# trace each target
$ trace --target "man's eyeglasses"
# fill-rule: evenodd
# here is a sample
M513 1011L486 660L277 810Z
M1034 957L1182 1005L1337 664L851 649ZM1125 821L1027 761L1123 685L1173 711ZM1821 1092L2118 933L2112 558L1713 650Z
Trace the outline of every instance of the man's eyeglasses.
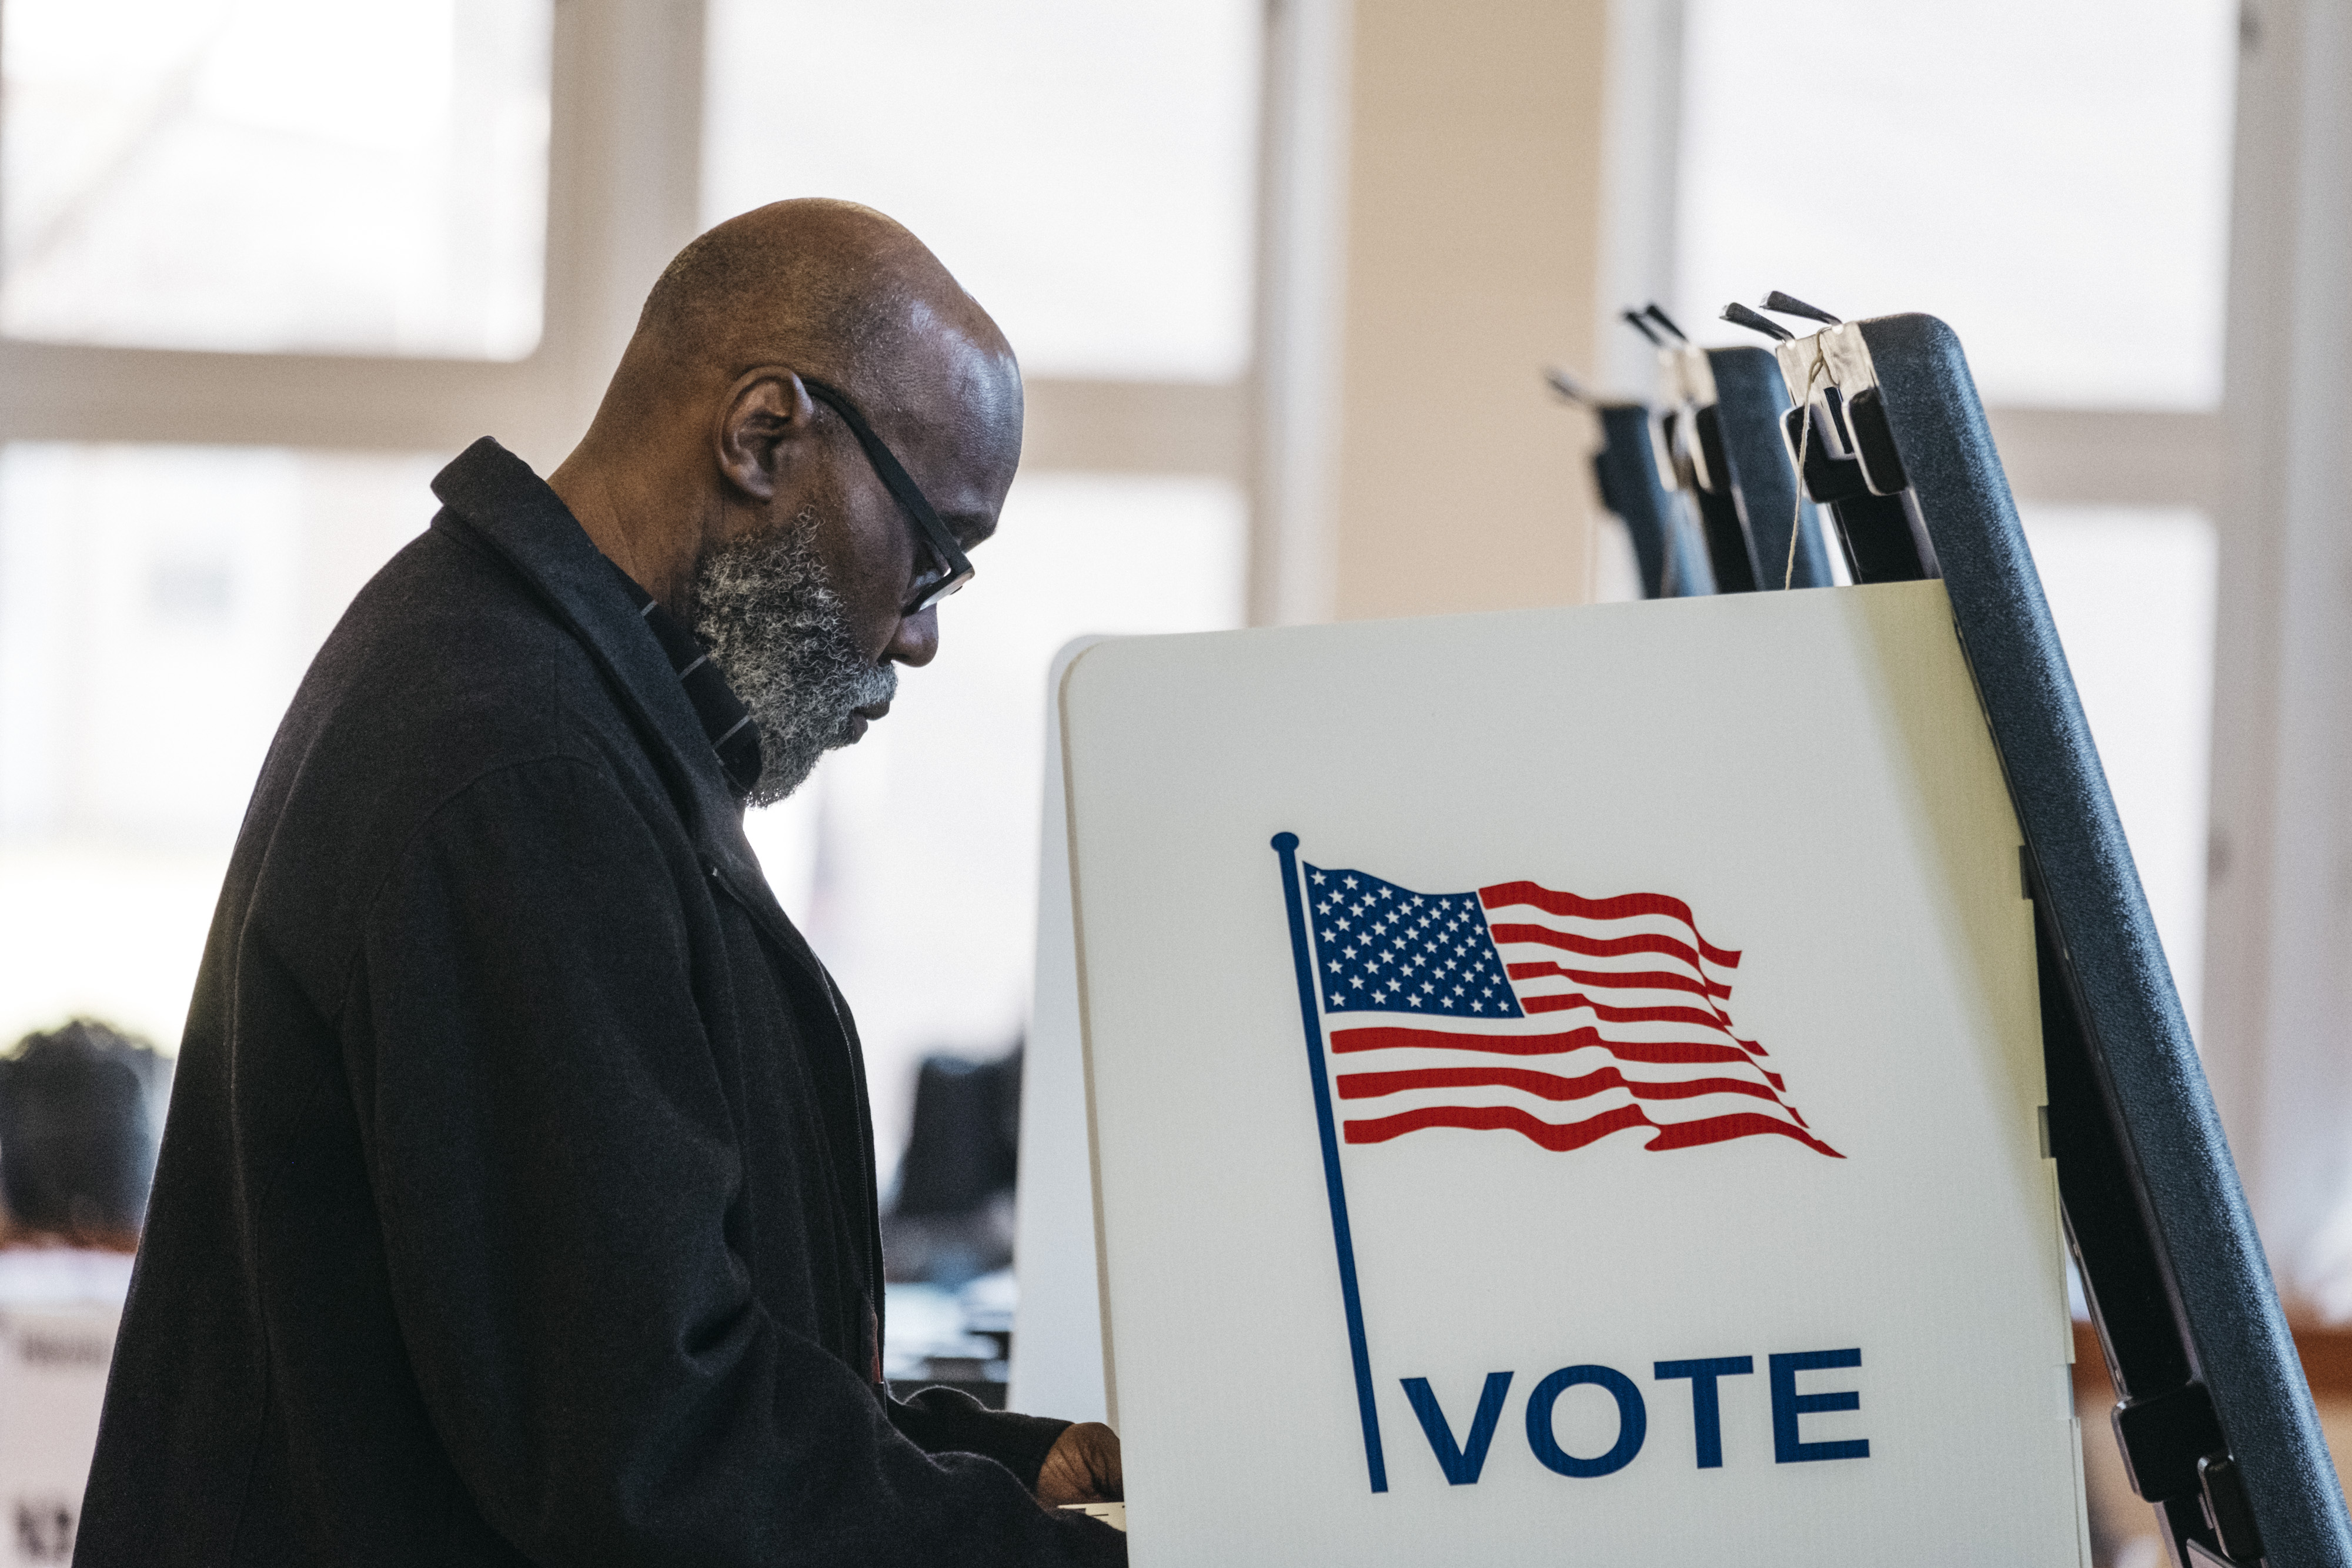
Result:
M919 537L933 556L933 569L918 575L903 614L911 615L931 608L971 580L976 570L904 466L844 392L804 376L802 382L811 396L834 410L853 433L877 473L918 528Z

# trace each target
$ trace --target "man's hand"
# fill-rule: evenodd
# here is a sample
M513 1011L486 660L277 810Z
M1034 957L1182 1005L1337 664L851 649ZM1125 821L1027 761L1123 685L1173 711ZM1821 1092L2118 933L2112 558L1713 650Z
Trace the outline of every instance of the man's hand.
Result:
M1123 1500L1123 1481L1119 1439L1113 1430L1102 1423L1086 1422L1070 1426L1056 1441L1041 1467L1035 1495L1042 1507L1055 1509L1069 1504Z

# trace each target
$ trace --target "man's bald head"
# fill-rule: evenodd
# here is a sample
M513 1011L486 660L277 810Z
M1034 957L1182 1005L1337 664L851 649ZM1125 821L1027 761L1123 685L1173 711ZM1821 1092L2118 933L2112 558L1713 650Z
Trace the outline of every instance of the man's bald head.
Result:
M640 375L673 390L680 380L724 383L755 366L783 362L838 387L875 410L906 405L925 378L945 372L967 392L999 400L1010 392L1017 416L1018 371L1011 349L994 323L915 235L883 214L854 203L812 198L776 203L730 219L702 235L674 257L648 296L614 389Z
M848 743L887 705L856 694L887 695L897 664L925 664L937 648L938 619L916 588L942 564L844 418L811 384L845 395L909 475L963 551L992 534L1019 458L1023 409L1018 366L1000 330L932 254L904 227L871 209L838 201L798 200L767 206L721 224L682 250L657 281L588 434L549 481L600 549L705 637L714 661L736 683L772 740L797 732L826 746ZM796 731L810 702L823 710Z
M759 208L716 226L684 248L657 280L588 434L553 481L597 543L667 604L695 555L756 525L781 475L746 472L741 425L793 424L836 458L857 455L838 421L812 405L801 380L817 381L846 393L920 482L943 517L959 528L950 490L966 490L962 529L984 538L1018 459L1023 410L1018 362L996 325L915 235L884 214L851 202L800 198ZM673 537L676 518L689 511L699 520L692 541ZM787 442L780 460L810 455Z

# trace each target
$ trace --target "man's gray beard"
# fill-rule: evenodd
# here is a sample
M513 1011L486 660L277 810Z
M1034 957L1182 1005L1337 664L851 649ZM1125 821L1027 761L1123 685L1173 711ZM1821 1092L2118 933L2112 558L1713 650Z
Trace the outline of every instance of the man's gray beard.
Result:
M707 552L696 565L693 629L760 730L764 767L748 804L761 807L785 799L805 780L826 750L850 744L853 710L889 701L898 685L895 664L875 663L858 650L848 627L845 608L831 589L814 544L819 519L804 509L790 527L771 537L750 538Z

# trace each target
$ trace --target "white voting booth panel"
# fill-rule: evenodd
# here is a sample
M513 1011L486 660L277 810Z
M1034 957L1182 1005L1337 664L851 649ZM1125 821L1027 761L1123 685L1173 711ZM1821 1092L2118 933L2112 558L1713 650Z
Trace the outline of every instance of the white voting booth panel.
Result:
M1044 700L1050 706L1042 805L1036 949L1032 1010L1024 1059L1014 1255L1020 1293L1007 1397L1009 1407L1076 1421L1108 1419L1091 1162L1088 1142L1058 706L1061 678L1077 654L1105 639L1087 635L1065 645L1052 664Z
M1078 654L1062 685L1070 839L1111 1376L1138 1564L1580 1561L1659 1564L2074 1564L2085 1559L2059 1216L2041 1129L2042 1073L2031 907L2021 895L2019 831L1937 582L1108 643Z

